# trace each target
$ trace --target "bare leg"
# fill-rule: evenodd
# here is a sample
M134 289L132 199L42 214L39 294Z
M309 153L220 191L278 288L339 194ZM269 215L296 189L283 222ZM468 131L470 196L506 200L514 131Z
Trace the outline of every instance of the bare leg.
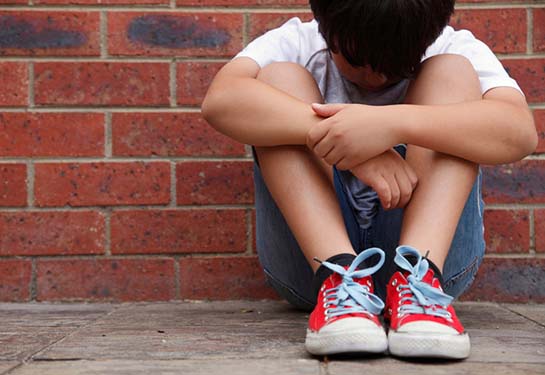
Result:
M317 159L305 145L299 146L255 147L262 175L270 192L281 211L311 267L316 271L320 264L311 260L315 257L323 260L340 253L355 253L348 236L333 185L332 168L325 161ZM309 103L322 101L321 95L312 76L303 67L289 63L274 63L262 69L257 78L300 99Z
M409 203L405 208L400 240L400 245L410 245L423 252L430 251L429 258L442 270L448 252L461 214L478 172L478 165L469 161L409 144L407 151L407 162L411 164L418 176L419 182ZM446 104L481 99L481 94L478 78L470 63L460 56L450 55L432 57L425 62L419 75L409 88L405 103L416 104Z

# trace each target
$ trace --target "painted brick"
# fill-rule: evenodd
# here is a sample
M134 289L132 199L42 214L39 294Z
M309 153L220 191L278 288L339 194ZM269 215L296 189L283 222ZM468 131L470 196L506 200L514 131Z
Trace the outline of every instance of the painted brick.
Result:
M154 5L160 5L169 6L169 0L34 0L33 3L36 4L45 4L68 5L76 4L81 5L140 5L145 5L149 4Z
M451 19L450 25L457 29L468 29L479 39L485 43L496 53L507 53L526 52L527 31L527 18L525 9L517 8L515 9L483 9L457 10Z
M312 20L314 15L309 11L308 12L288 13L255 13L250 15L249 22L249 36L250 40L254 39L268 31L280 26L291 18L298 17L304 22Z
M0 62L0 82L2 82L2 90L0 90L0 106L23 106L28 104L28 69L26 63L14 62Z
M538 144L535 152L537 153L541 153L545 152L545 110L534 110L533 113L538 136Z
M308 6L308 0L177 0L177 6L200 6L204 5L211 6L215 5L222 6L290 6L295 5Z
M106 301L149 301L170 300L175 298L174 260L167 258L157 258L141 259L87 259L37 260L37 301L64 301L71 300Z
M210 299L214 300L278 298L275 292L266 284L263 270L259 263L257 257L217 257L213 258L180 258L180 286L182 299Z
M502 63L508 72L519 84L526 96L527 101L530 103L541 102L545 101L545 58L537 58L533 59L514 59L502 60Z
M244 145L233 140L219 133L206 122L199 113L115 113L112 117L112 153L116 156L216 156L220 155L231 156L243 156L245 152Z
M486 249L487 253L528 253L530 244L529 218L529 214L527 210L486 210L484 216Z
M0 156L26 157L45 156L104 156L104 115L95 113L6 113L0 113Z
M75 206L104 205L155 204L168 204L170 200L170 167L168 162L120 162L116 163L40 163L35 165L35 202L37 206L62 206L66 205Z
M82 56L100 56L99 12L91 12L23 11L0 11L0 56L19 55L41 56L45 55Z
M502 302L531 303L545 303L545 290L542 285L545 285L545 258L485 258L469 291L463 295L462 300L476 300Z
M483 185L483 197L487 203L541 203L545 202L545 170L545 161L535 160L525 160L518 163L494 166L487 166L483 167L484 174Z
M216 74L224 64L220 62L184 62L177 64L177 101L179 105L201 105L209 86Z
M35 102L39 105L121 105L134 106L169 105L169 68L168 63L113 63L91 62L44 62L35 64Z
M0 255L62 255L85 254L99 254L104 253L105 239L105 219L103 213L91 211L83 211L71 212L67 211L39 212L0 212L0 232L3 236L0 240Z
M0 164L0 206L27 206L27 190L26 185L27 169L25 164L13 164Z
M533 11L533 52L545 52L545 8L540 9L536 8Z
M206 253L239 252L246 251L246 222L244 210L202 210L162 210L114 211L111 218L111 247L112 253Z
M534 213L535 227L535 251L541 253L545 253L545 209L536 209Z
M182 56L221 56L230 57L240 50L242 46L243 14L203 13L187 13L129 12L125 13L116 12L108 14L108 52L113 55Z
M15 302L28 301L30 297L31 264L30 260L7 259L9 260L0 260L0 301L9 302Z
M253 203L253 195L254 191L253 178L253 162L249 161L234 161L230 162L183 162L176 165L177 191L177 204L249 204Z

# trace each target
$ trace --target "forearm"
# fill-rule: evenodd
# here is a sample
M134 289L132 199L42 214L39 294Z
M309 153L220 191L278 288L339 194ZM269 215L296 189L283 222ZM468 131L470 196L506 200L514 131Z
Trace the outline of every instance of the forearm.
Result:
M400 105L395 110L395 118L400 119L399 128L401 142L412 144L455 156L481 164L502 164L519 160L534 151L537 140L532 116L529 111L506 102L491 100L480 100L446 105Z
M308 130L321 119L315 115L309 104L302 101L256 79L235 77L224 79L215 86L211 86L202 106L203 117L218 131L240 142L258 146L272 146L290 144L305 144Z

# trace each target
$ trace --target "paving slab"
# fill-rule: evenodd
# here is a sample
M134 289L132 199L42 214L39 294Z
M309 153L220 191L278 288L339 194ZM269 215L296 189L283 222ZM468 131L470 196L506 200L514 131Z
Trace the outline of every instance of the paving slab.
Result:
M465 361L459 362L440 362L414 363L392 359L371 361L341 361L329 362L327 365L327 375L359 375L363 374L384 375L402 374L405 375L423 375L427 374L440 375L465 375L469 374L476 375L543 375L545 372L545 365L541 364L511 363L473 363Z
M164 359L239 358L310 358L303 346L308 315L292 309L287 303L271 301L259 302L229 301L231 302L191 303L169 303L135 304L120 308L103 319L81 329L76 333L57 343L34 357L39 360L80 359Z
M17 361L0 361L0 374L4 374L4 373L18 365L20 363Z
M0 360L21 360L70 334L80 327L93 321L113 310L116 306L103 304L66 304L18 303L0 303Z
M150 374L173 375L185 374L198 375L256 375L320 375L320 362L315 360L296 359L280 361L272 359L263 360L167 360L163 361L159 360L138 361L132 360L80 361L47 362L38 361L22 366L13 371L10 375L60 375L68 374L73 375L101 375L105 374L120 375L146 375Z
M522 315L529 319L530 319L544 326L545 326L545 305L523 305L507 304L502 305L510 310Z

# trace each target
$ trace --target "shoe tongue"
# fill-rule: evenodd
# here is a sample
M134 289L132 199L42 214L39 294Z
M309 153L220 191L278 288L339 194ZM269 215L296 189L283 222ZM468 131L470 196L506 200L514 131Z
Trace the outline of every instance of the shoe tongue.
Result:
M422 277L422 281L423 281L431 285L433 285L434 272L431 268L427 270L426 274Z

